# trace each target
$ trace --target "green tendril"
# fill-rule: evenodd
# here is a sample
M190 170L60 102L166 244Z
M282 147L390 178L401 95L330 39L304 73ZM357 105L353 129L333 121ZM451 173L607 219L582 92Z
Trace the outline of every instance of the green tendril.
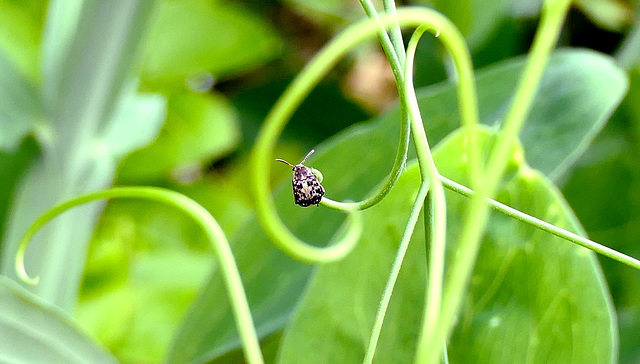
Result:
M392 168L384 183L368 197L358 203L358 208L363 210L374 206L384 198L396 184L406 164L408 155L410 136L411 131L409 117L406 107L407 103L404 91L405 80L403 71L405 59L406 58L401 34L401 30L396 17L395 22L390 25L391 30L387 31L383 25L379 23L378 36L383 50L389 62L395 79L399 97L399 102L401 111L400 130L400 136ZM379 22L379 16L370 0L360 0L361 5L369 18ZM393 0L384 0L384 7L391 17L396 16L396 8Z
M356 45L376 34L382 27L386 28L398 24L403 27L413 27L424 25L438 34L441 41L454 58L458 60L455 64L460 75L458 82L458 89L461 94L461 117L466 126L478 123L475 87L469 53L461 34L447 18L434 10L423 8L398 9L395 14L384 14L374 19L366 19L351 26L344 31L320 51L316 57L303 69L284 92L266 118L253 150L251 159L252 181L251 187L256 203L257 215L265 231L280 249L296 259L311 263L320 263L341 259L356 245L346 237L358 237L362 228L361 221L358 217L358 210L372 206L386 196L399 176L392 173L388 183L373 197L361 202L350 203L333 201L327 197L323 198L321 205L347 213L348 226L346 234L334 244L324 248L309 245L299 239L288 230L277 214L269 187L270 173L270 164L273 159L273 150L278 138L294 111L301 103L311 90L344 55ZM405 164L401 153L397 153L394 170ZM402 137L400 141L408 143L408 134L406 138ZM353 229L359 233L348 234L349 229ZM476 110L470 113L463 110ZM409 88L403 87L404 93ZM420 123L420 129L424 130Z
M376 315L369 342L363 364L372 364L379 339L382 327L391 298L407 249L426 197L429 190L429 184L423 183L419 190L413 205L395 257L392 266Z
M486 198L486 201L492 209L505 215L516 219L531 226L588 249L624 264L636 270L640 270L640 261L634 258L607 247L592 240L583 237L577 234L561 228L494 200ZM440 178L444 186L448 189L468 198L473 198L474 191L465 186L455 182L441 175Z
M117 198L131 198L152 200L170 205L184 212L200 226L207 237L218 261L230 301L236 325L243 344L243 349L247 362L254 364L260 364L264 362L260 348L259 342L240 275L227 239L220 226L208 211L195 201L179 193L164 189L152 187L119 187L85 194L62 203L52 208L40 216L28 229L20 241L15 263L16 272L24 282L32 285L38 283L39 277L30 278L25 269L24 260L27 247L31 239L37 231L54 218L65 211L76 206L98 200Z
M486 199L494 195L504 171L510 150L526 118L549 56L558 38L562 22L571 0L548 0L544 2L540 26L536 34L532 48L511 105L505 117L504 127L498 133L495 145L489 157L485 172L477 183L470 205L465 215L465 224L463 225L455 265L451 269L444 293L442 308L435 325L424 323L434 327L421 332L416 353L415 361L422 363L436 363L442 355L441 339L447 339L453 330L455 317L460 309L466 289L468 285L478 252L482 235L488 222L489 212Z

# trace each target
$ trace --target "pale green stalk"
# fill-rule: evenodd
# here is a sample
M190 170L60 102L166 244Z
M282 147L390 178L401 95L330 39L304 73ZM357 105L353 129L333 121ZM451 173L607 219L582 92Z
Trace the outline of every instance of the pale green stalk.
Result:
M404 49L404 44L401 32L401 29L399 25L396 20L396 24L389 31L389 37L395 51L398 56L399 60L399 69L403 70L405 60ZM396 15L396 8L394 0L383 0L383 5L386 13L390 14L392 17Z
M420 27L414 33L408 45L405 69L405 78L407 86L405 90L409 104L409 112L417 155L423 180L430 183L431 218L428 226L430 239L429 244L429 267L426 285L426 300L422 322L422 330L433 331L441 309L446 239L446 202L443 186L439 178L439 174L432 157L425 133L415 92L412 84L413 74L413 62L417 45L419 40L426 28Z

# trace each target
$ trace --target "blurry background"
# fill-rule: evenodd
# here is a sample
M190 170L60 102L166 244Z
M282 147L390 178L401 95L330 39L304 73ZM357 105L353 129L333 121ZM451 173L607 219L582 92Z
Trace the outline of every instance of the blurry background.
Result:
M176 190L197 200L211 211L232 241L252 213L252 202L248 190L248 154L264 117L293 77L337 32L365 15L357 0L294 0L272 1L173 0L117 2L107 5L21 0L0 0L0 234L4 236L2 272L11 275L13 254L9 244L25 225L52 203L90 189L112 185L154 185ZM212 254L198 229L180 214L153 203L123 200L88 210L86 238L93 236L86 252L80 247L75 254L80 264L86 258L86 268L77 274L81 283L76 303L72 278L65 297L55 297L59 293L37 292L70 312L120 359L129 362L157 362L165 357L173 334L211 268ZM578 0L569 12L559 46L586 47L611 55L629 72L630 88L625 101L570 173L562 177L560 187L593 240L640 258L640 151L640 28L637 18L640 2L631 0ZM395 105L395 85L382 51L374 41L356 49L314 90L287 126L276 155L294 163L322 141L353 124L367 120ZM397 5L425 5L435 7L451 18L466 36L476 69L528 52L539 17L540 2L531 0L403 1ZM601 260L619 317L622 363L640 362L640 273L606 258ZM416 59L416 88L447 80L448 61L434 38L424 37ZM46 193L50 187L58 196L35 207L36 193ZM74 238L64 233L82 222L57 229L62 246ZM273 182L288 178L290 170L273 166ZM38 269L40 262L35 257L31 267Z

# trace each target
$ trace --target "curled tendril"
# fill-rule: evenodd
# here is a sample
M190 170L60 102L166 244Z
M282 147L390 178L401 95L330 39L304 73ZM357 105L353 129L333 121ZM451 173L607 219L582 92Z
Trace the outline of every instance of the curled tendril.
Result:
M243 344L244 353L248 363L254 363L259 364L264 362L241 278L228 242L224 233L216 221L207 210L195 201L177 192L153 187L120 187L95 192L82 195L62 203L52 208L39 217L28 229L20 242L15 261L16 274L26 283L33 285L38 283L39 277L30 278L25 269L24 260L27 247L31 239L40 228L57 216L67 210L79 205L97 200L116 198L137 198L153 200L173 206L186 213L200 226L207 237L215 253L229 297L237 328Z
M327 262L341 259L353 249L362 229L362 222L357 211L374 205L387 195L400 173L393 173L387 185L371 198L361 202L337 202L325 197L321 200L321 205L347 213L347 227L343 236L335 244L322 248L309 245L295 236L284 224L277 214L269 186L270 174L270 164L273 159L273 150L279 136L293 113L312 89L347 52L361 42L375 35L382 27L387 28L398 24L403 27L424 25L437 35L449 53L457 55L453 59L458 78L458 96L461 119L464 125L477 124L478 117L475 87L470 57L462 36L448 19L436 11L425 8L398 9L395 14L383 14L378 18L366 19L348 28L325 47L298 75L285 91L269 113L260 132L253 150L251 159L252 181L252 192L255 199L258 218L266 232L281 250L299 260L311 263ZM395 158L394 170L401 170L404 158ZM409 133L403 133L401 143L408 142Z

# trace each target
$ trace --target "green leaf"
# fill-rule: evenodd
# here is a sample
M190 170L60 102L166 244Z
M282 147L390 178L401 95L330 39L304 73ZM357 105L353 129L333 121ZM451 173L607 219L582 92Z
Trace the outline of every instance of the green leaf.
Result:
M35 87L22 75L18 71L4 53L0 49L0 150L9 151L15 151L22 140L26 135L32 132L36 124L44 119L44 113L41 100Z
M0 53L6 54L14 63L20 74L31 82L36 84L41 79L39 66L40 56L40 42L41 38L44 9L46 2L24 1L0 0Z
M472 278L469 295L463 308L459 323L449 345L450 361L455 362L467 362L471 361L512 363L516 362L611 363L616 361L618 342L616 317L607 286L594 253L494 211L489 222ZM561 194L549 179L520 161L520 151L515 151L497 198L501 202L560 227L584 236L584 231ZM442 173L464 183L466 178L461 174L463 162L460 141L453 137L440 147L435 157ZM448 260L453 264L456 243L460 238L460 226L469 201L461 196L448 193L448 240L455 243L448 250Z
M520 136L528 163L553 179L560 177L584 151L590 142L601 129L624 96L628 86L626 73L617 66L612 58L592 51L566 49L554 52L550 59L528 117ZM477 76L478 98L481 122L488 125L499 124L507 111L525 60L521 57L484 68ZM419 102L428 136L431 142L440 140L460 125L458 116L455 90L449 84L431 87L418 91ZM398 118L400 114L394 113L390 117Z
M105 151L117 158L122 157L130 153L148 145L157 137L165 120L166 114L166 98L157 94L140 94L132 90L119 99L120 103L116 106L114 118L110 121L108 128L101 137L101 141L104 143Z
M0 277L0 336L0 361L14 363L117 363L115 359L80 330L75 323L67 318L57 309L50 305L46 304L5 277Z
M542 84L535 99L533 108L520 135L528 163L554 180L562 176L575 162L605 125L611 115L623 99L628 87L628 78L624 70L617 66L614 59L591 51L581 50L563 50L555 53L551 59Z
M615 360L617 343L615 317L603 277L593 253L511 218L495 213L489 223L477 261L469 293L448 349L451 362L513 363L517 362L608 363ZM415 163L401 178L391 194L380 204L364 212L366 230L356 250L341 262L320 266L284 335L279 360L284 363L315 363L359 362L363 359L379 300L420 181L419 171ZM407 253L382 331L375 361L381 363L412 362L423 307L425 251L424 233L417 230ZM500 199L511 206L576 232L582 231L560 194L546 178L514 159L510 162L510 173L499 194ZM465 181L462 171L466 170L465 135L457 132L438 147L434 156L440 171L455 180ZM448 196L447 268L454 269L456 249L469 200L451 192ZM485 145L492 141L486 133L482 138Z
M240 133L234 110L225 98L215 94L184 94L172 96L169 101L167 120L158 138L154 143L143 149L133 153L123 160L119 168L119 179L131 182L146 181L161 178L168 178L172 169L182 165L197 164L202 164L230 153L239 143Z
M164 0L157 11L145 43L145 52L143 60L143 76L146 81L152 83L176 83L183 85L185 78L206 72L217 78L258 66L271 59L279 52L280 42L276 33L267 23L238 4L229 2L200 0L168 1Z
M609 58L592 52L564 50L553 55L542 82L542 89L533 105L533 111L528 119L528 133L522 135L526 159L531 166L556 175L569 166L570 162L601 127L609 113L615 108L626 86L624 73L614 66ZM325 178L323 184L330 198L338 200L359 200L365 196L383 179L390 169L397 142L399 113L397 109L369 123L353 126L320 146L308 165L321 171ZM299 299L313 268L293 261L281 253L273 246L254 220L233 241L234 252L255 317L259 333L264 337L270 333L281 330ZM216 274L206 285L201 295L192 308L175 340L171 360L177 362L192 360L210 360L240 347L227 301L219 299L225 295L220 276ZM293 205L289 179L276 190L275 197L280 214L287 224L300 238L315 244L325 244L339 227L344 216L321 209L303 209ZM507 109L514 88L524 65L522 58L505 62L478 73L477 80L482 120L490 124L499 119ZM458 119L454 85L444 84L419 90L419 101L430 143L436 143L457 127ZM582 117L574 118L571 113L580 111Z

